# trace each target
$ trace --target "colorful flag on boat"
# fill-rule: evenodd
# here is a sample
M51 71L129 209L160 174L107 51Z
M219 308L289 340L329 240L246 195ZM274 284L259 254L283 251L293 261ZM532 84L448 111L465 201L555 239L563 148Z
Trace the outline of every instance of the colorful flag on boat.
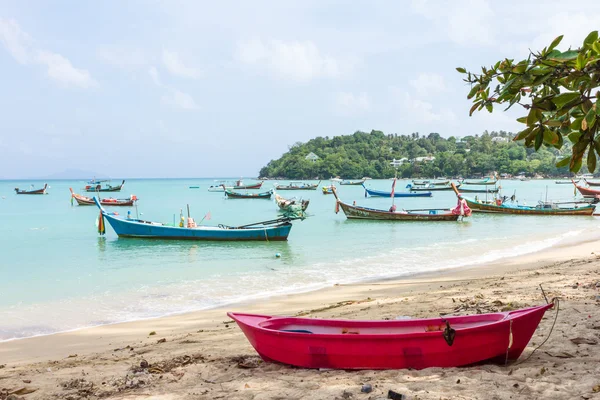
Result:
M392 199L394 197L395 191L396 182L397 178L394 178L392 186L391 195Z

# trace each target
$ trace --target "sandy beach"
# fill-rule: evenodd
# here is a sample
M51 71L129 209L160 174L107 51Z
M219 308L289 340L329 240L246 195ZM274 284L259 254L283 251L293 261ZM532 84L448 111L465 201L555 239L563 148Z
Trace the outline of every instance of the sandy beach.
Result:
M256 399L373 399L386 398L389 390L404 394L410 399L511 399L524 398L583 399L600 398L600 299L600 242L590 242L556 248L490 264L426 274L402 279L347 285L337 285L314 292L271 298L249 303L161 318L92 328L70 332L0 343L0 399L195 399L199 398ZM470 314L517 308L545 303L539 284L544 286L548 298L560 297L560 312L550 339L528 359L532 350L545 339L555 318L555 309L547 313L519 362L504 366L492 364L453 369L430 368L425 370L357 371L309 370L262 362L237 326L225 314L230 310L282 315L303 315L316 318L393 319L399 316L432 317L442 314ZM361 393L362 384L372 384L372 393Z

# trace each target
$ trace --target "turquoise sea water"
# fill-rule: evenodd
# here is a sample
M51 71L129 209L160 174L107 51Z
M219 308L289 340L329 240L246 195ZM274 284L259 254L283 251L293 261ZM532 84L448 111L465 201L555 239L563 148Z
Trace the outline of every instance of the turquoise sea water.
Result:
M285 197L301 196L310 199L307 220L295 222L287 242L230 243L165 241L136 239L118 239L108 224L106 237L98 237L95 225L98 209L70 204L69 186L79 193L84 181L50 181L49 194L44 196L16 196L13 187L28 188L32 183L41 188L42 182L0 180L0 341L98 325L154 317L208 308L228 303L279 294L311 290L334 284L393 277L481 263L540 250L563 242L589 240L598 236L597 217L531 217L477 214L463 222L452 223L348 221L342 213L334 214L334 198L319 191L280 192ZM210 211L211 220L204 223L238 225L277 217L277 206L270 200L225 199L223 193L208 192L206 188L215 182L211 179L132 180L127 180L123 191L112 195L119 198L135 194L139 199L137 211L143 219L171 223L188 204L197 222ZM534 204L545 196L547 186L549 199L573 200L573 186L537 181L502 181L504 195L516 194L521 203ZM453 207L456 203L454 192L434 192L433 198L395 199L399 208ZM341 186L338 191L343 200L375 208L389 209L391 198L364 198L361 186ZM390 190L390 180L372 180L367 184L375 189ZM403 190L407 182L399 181L396 190ZM274 182L266 181L262 189L270 189ZM129 208L112 208L124 215ZM188 189L193 185L201 189Z

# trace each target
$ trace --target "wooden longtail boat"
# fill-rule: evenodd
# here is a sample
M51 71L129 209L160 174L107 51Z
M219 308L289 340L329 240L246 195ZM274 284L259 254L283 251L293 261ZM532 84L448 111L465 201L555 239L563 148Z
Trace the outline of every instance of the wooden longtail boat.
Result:
M108 184L104 187L103 188L101 184L91 185L86 185L84 189L87 192L119 192L123 188L125 181L124 179L121 184L117 186L112 186Z
M449 185L450 181L449 180L441 181L434 181L426 180L420 181L416 180L412 180L412 185L415 186L425 186L429 185L430 187L437 186L444 186Z
M574 181L568 180L563 180L565 181L557 180L556 179L555 184L569 184L569 185L573 183L577 183L581 180L579 179L577 180L572 180Z
M246 192L246 193L235 192L231 190L227 189L224 190L226 196L229 198L236 199L270 199L273 193L273 189L266 192L258 193L250 193Z
M394 197L398 198L401 197L431 197L432 195L431 190L426 192L421 192L417 193L413 192L394 192ZM364 186L363 183L363 187L366 193L370 196L379 197L391 197L391 192L388 192L370 189Z
M237 180L234 185L228 185L223 181L218 184L209 186L208 191L215 192L223 192L225 189L230 190L240 190L259 189L263 186L263 181L256 183L245 185L241 180Z
M289 185L275 185L275 189L278 190L316 190L320 184L320 180L318 183L314 184L307 183L301 182L292 182L291 181Z
M496 185L498 181L499 180L488 178L484 178L486 179L478 180L465 180L461 183L463 184L468 185Z
M409 184L405 187L408 188L411 192L428 191L449 191L453 190L452 188L449 184L445 185L436 185L428 184L416 186L416 187L411 184Z
M575 182L572 182L573 184L581 194L584 198L596 198L600 196L600 190L586 188L576 184Z
M366 321L350 320L336 320L244 314L231 312L227 315L236 322L259 355L265 362L278 362L304 368L359 369L400 369L409 368L420 369L432 367L460 367L482 362L504 363L517 360L527 345L546 311L554 305L551 304L512 311L464 316L454 316L423 319Z
M463 192L455 188L455 192L458 198L466 200L467 204L473 212L488 213L513 214L518 215L575 215L592 216L596 206L587 204L583 206L567 207L559 207L559 205L554 203L546 203L542 202L536 206L529 206L514 204L515 203L508 204L500 199L495 200L495 202L486 202L465 197L460 193Z
M135 195L131 195L129 199L117 199L111 198L99 199L101 205L106 206L133 206L134 202L138 200ZM84 206L91 206L95 205L94 199L89 197L80 195L73 192L72 188L70 188L71 196L79 205Z
M322 189L322 193L326 195L328 194L332 194L333 192L333 186L323 186Z
M347 204L340 200L335 189L333 189L333 193L336 199L336 214L340 207L348 219L386 220L391 221L457 221L461 214L456 214L448 209L434 209L390 211L370 208Z
M188 226L174 226L161 223L127 218L114 213L106 212L95 196L94 200L100 211L101 217L106 219L119 237L155 239L197 240L216 241L286 241L292 226L289 218L283 218L235 227L222 225L214 226L197 226L193 219L188 217Z
M367 179L362 179L360 180L342 180L340 183L340 185L362 185L366 180Z
M588 180L584 178L584 180L589 186L593 186L596 187L600 186L600 182L598 182L588 181Z
M296 208L302 211L306 211L310 201L306 200L286 199L276 193L275 194L275 201L279 208L283 211L296 211L292 208Z
M48 185L45 183L43 188L39 189L22 190L18 188L13 189L15 190L16 194L23 195L42 195L46 194Z
M497 193L499 192L499 188L467 188L463 186L461 186L461 192L468 193Z

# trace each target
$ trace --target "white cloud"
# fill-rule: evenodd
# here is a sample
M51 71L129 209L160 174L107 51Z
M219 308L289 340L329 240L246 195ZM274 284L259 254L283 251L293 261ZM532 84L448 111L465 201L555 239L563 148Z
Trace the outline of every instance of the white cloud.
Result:
M266 69L277 77L301 82L305 82L315 78L339 78L342 74L341 63L331 56L322 54L314 43L310 41L302 41L285 42L278 40L262 41L260 38L238 43L237 58L244 64Z
M160 80L159 74L157 70L154 66L151 66L148 71L149 74L152 80L157 86L161 87L163 86Z
M63 84L77 86L83 88L90 88L98 85L96 81L92 79L90 73L86 70L75 68L68 59L59 54L46 51L39 51L37 55L37 59L39 63L46 65L47 69L47 73L49 77Z
M371 107L371 102L369 96L364 92L357 94L352 93L348 92L341 92L336 94L335 99L335 107L338 112L345 115L352 115L363 112L368 111Z
M436 27L441 28L444 32L443 34L451 41L463 46L474 45L488 45L494 43L494 22L495 15L488 1L489 0L456 0L443 7L437 2L429 0L413 0L411 4L413 11L434 23Z
M163 62L168 71L172 74L176 76L187 78L195 79L199 79L202 74L200 70L186 65L182 61L177 53L166 50L163 50L162 57Z
M87 70L75 68L70 61L70 60L60 54L41 49L35 49L32 44L32 41L26 33L21 30L19 24L14 20L6 20L0 19L0 38L5 47L18 62L24 65L36 64L43 65L47 68L47 76L66 86L76 86L82 88L89 88L99 86Z
M97 50L96 55L102 61L110 65L120 68L129 70L143 67L148 64L146 55L140 49L128 49L123 47L113 46L106 46Z
M27 34L21 30L18 23L14 20L0 19L0 41L17 61L22 64L27 64L29 60L29 52L28 48L30 45L31 40Z
M401 107L406 116L412 120L427 123L437 122L454 123L457 118L453 111L447 108L435 108L431 102L426 101L416 98L409 93L400 91L396 89L392 89L392 90L398 98Z
M433 95L438 94L447 90L447 86L445 80L441 75L433 73L420 73L416 79L409 81L409 83L417 92L421 96L429 96Z
M191 95L180 91L176 89L170 89L168 94L163 95L162 100L163 104L169 105L178 108L185 110L197 110L200 108Z

